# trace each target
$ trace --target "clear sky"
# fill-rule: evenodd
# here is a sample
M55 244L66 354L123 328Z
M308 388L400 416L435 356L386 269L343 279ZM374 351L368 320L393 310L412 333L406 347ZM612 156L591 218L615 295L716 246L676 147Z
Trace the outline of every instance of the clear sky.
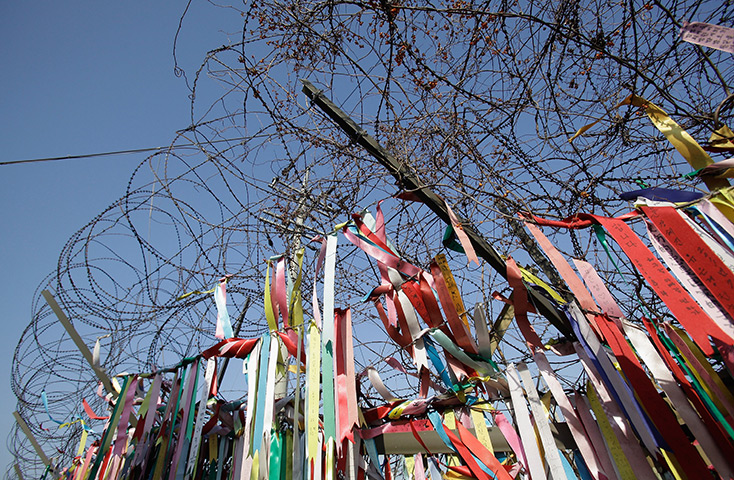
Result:
M176 130L189 125L189 94L183 79L173 75L173 40L185 2L152 2L135 0L124 2L71 1L1 2L0 10L0 162L161 146L171 143ZM3 333L0 337L0 385L0 432L10 432L16 400L10 389L10 373L14 349L30 319L33 292L44 277L54 269L61 249L69 237L124 192L129 175L145 154L15 165L0 165L0 223L2 231L0 293ZM178 47L179 63L189 72L196 68L207 51L236 38L239 14L201 1L193 3L185 20ZM13 461L4 447L0 454L0 467L4 469Z

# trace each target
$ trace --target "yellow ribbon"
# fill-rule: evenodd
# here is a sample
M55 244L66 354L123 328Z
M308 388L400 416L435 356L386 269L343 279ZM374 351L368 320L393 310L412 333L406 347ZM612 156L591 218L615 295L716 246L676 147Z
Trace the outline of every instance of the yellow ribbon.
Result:
M663 110L658 106L641 97L631 94L619 104L615 108L625 105L632 105L643 109L653 124L666 138L673 146L687 161L693 169L697 170L713 163L713 161L703 148L678 124ZM704 182L711 191L730 186L727 180L718 178L703 178ZM578 130L569 140L569 143L588 130L601 120L585 126Z
M198 295L214 293L216 286L210 290L203 291L195 290L184 294L176 298L176 301L178 301L186 298L192 295Z
M274 313L272 306L270 284L270 269L271 263L269 259L267 262L267 266L265 283L264 302L264 306L266 318L270 331L276 331L278 328Z
M82 431L80 442L77 452L77 456L79 456L83 455L86 446L88 435L88 434L87 430L83 428ZM84 425L84 421L82 420L81 422L83 426Z
M395 407L389 412L388 417L391 419L397 419L401 417L403 412L408 405L412 403L412 400L406 400L399 405Z
M734 222L734 187L730 187L728 188L719 190L710 199L713 204L732 222Z
M306 430L308 451L308 464L307 468L309 468L313 461L321 457L317 455L319 438L319 431L318 427L319 419L320 367L320 358L321 348L320 333L315 323L312 322L309 329L308 346L309 350L307 359L308 365L307 402Z
M470 414L474 427L477 439L481 442L482 445L494 455L494 451L486 424L484 415L478 410L470 407Z
M709 140L709 142L712 146L720 148L734 148L734 143L731 141L734 140L734 133L727 125L723 125L713 132Z
M298 265L298 274L294 283L290 299L290 326L294 328L303 324L303 311L301 290L302 276L302 268L305 249L303 247L296 252L296 261Z
M633 471L622 450L621 446L614 433L608 418L591 383L587 382L587 396L591 408L597 420L599 427L620 474L621 480L635 480L636 476Z
M536 276L525 268L518 266L521 272L522 277L524 281L534 284L542 288L557 302L562 305L567 303L553 288L544 281Z
M436 262L440 269L444 278L446 286L448 290L455 308L460 318L467 328L467 332L471 332L467 316L467 312L462 299L455 279L448 265L445 255L439 253L435 258ZM473 344L473 338L469 336L469 337Z

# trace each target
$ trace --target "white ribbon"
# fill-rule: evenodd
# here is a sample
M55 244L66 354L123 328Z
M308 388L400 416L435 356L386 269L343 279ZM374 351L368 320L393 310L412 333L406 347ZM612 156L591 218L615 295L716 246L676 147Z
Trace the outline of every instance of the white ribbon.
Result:
M207 401L213 379L214 372L216 367L216 358L208 358L205 374L205 384L202 389L199 400L199 408L196 419L193 433L192 442L190 449L184 478L188 480L195 474L194 470L198 458L201 439L201 433L203 428L204 420L207 408Z
M612 399L603 381L599 378L598 374L585 351L579 344L575 343L577 353L604 409L614 433L618 440L626 458L639 479L653 480L657 478L653 473L647 461L638 441L631 428L627 423L619 405Z
M525 400L517 371L514 364L509 364L505 372L508 381L512 403L515 415L517 425L525 452L528 465L527 466L533 480L546 480L546 476L538 445Z
M601 478L600 474L610 477L599 464L592 446L585 433L583 425L577 416L575 411L550 365L543 351L535 348L534 359L538 368L561 411L568 425L572 435L582 455L585 462L589 468L591 475L597 480Z
M562 480L567 479L557 446L556 445L542 404L530 373L527 367L524 363L520 363L517 367L519 374L525 388L526 394L532 410L535 423L544 450L546 462L553 480Z
M491 345L491 339L487 322L486 317L484 304L480 303L477 303L474 308L473 316L475 325L479 354L486 359L491 359L492 352Z

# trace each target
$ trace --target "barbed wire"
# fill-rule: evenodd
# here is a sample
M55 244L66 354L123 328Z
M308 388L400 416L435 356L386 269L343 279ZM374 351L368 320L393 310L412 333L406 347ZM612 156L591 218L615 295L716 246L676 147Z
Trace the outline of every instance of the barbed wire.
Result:
M261 297L267 257L282 253L293 255L294 237L306 245L313 235L328 232L355 213L399 192L402 186L299 94L301 77L319 86L399 160L478 228L500 253L516 257L521 264L533 264L511 222L518 211L529 211L549 218L564 218L580 212L614 215L629 207L618 194L637 188L635 178L661 187L702 189L681 175L691 170L636 107L615 107L632 92L662 106L700 142L713 132L713 113L728 89L734 72L729 57L678 40L680 21L691 19L731 25L732 5L726 2L611 2L592 0L445 3L321 1L281 2L267 0L229 8L243 18L242 40L210 51L197 71L186 75L191 89L191 126L171 144L141 161L130 177L126 193L68 239L57 265L36 291L32 318L16 349L11 384L20 413L49 454L62 465L71 463L81 431L78 425L61 429L48 418L66 421L82 414L82 398L98 412L107 410L90 370L41 296L41 290L50 289L89 346L100 340L102 365L109 373L158 370L213 345L216 311L211 296L195 294L180 300L183 293L206 290L228 274L228 302L234 319L243 314L238 336L254 337L267 330ZM440 246L445 227L423 206L394 199L384 203L390 237L404 257L424 269L438 252L448 252L466 305L485 304L492 322L503 306L491 298L493 290L508 293L506 282L487 267L465 269L463 257ZM380 362L392 356L411 368L401 349L390 343L372 306L360 300L380 280L369 258L343 240L339 248L336 305L354 308L357 371L375 365L399 395L415 396L418 383ZM606 256L598 254L593 235L579 231L576 237L548 231L549 236L568 257L583 253L605 278L628 316L639 318L641 297L648 299L647 308L666 313L630 268L622 279ZM27 477L40 477L44 468L18 428L9 435L8 446ZM503 363L528 359L515 326L507 331L500 359ZM580 373L559 361L559 372L567 386L579 387ZM313 289L315 253L308 251L302 291ZM559 334L540 317L532 319L545 341ZM602 122L571 144L567 140L579 127L601 118ZM380 396L366 383L361 386L364 402L377 402ZM204 105L198 99L218 91L215 101ZM47 391L48 413L39 395Z

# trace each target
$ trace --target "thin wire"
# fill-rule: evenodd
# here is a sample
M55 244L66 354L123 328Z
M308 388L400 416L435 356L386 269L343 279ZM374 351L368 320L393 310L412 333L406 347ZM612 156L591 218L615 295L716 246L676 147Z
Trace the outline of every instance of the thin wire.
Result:
M127 154L142 153L156 151L164 151L176 148L183 148L199 146L199 143L185 143L187 144L170 145L168 146L133 149L105 152L87 154L40 158L5 161L0 161L0 165L8 165L66 160L70 160L110 156ZM250 137L239 137L231 139L210 140L206 143L217 143L244 140Z

